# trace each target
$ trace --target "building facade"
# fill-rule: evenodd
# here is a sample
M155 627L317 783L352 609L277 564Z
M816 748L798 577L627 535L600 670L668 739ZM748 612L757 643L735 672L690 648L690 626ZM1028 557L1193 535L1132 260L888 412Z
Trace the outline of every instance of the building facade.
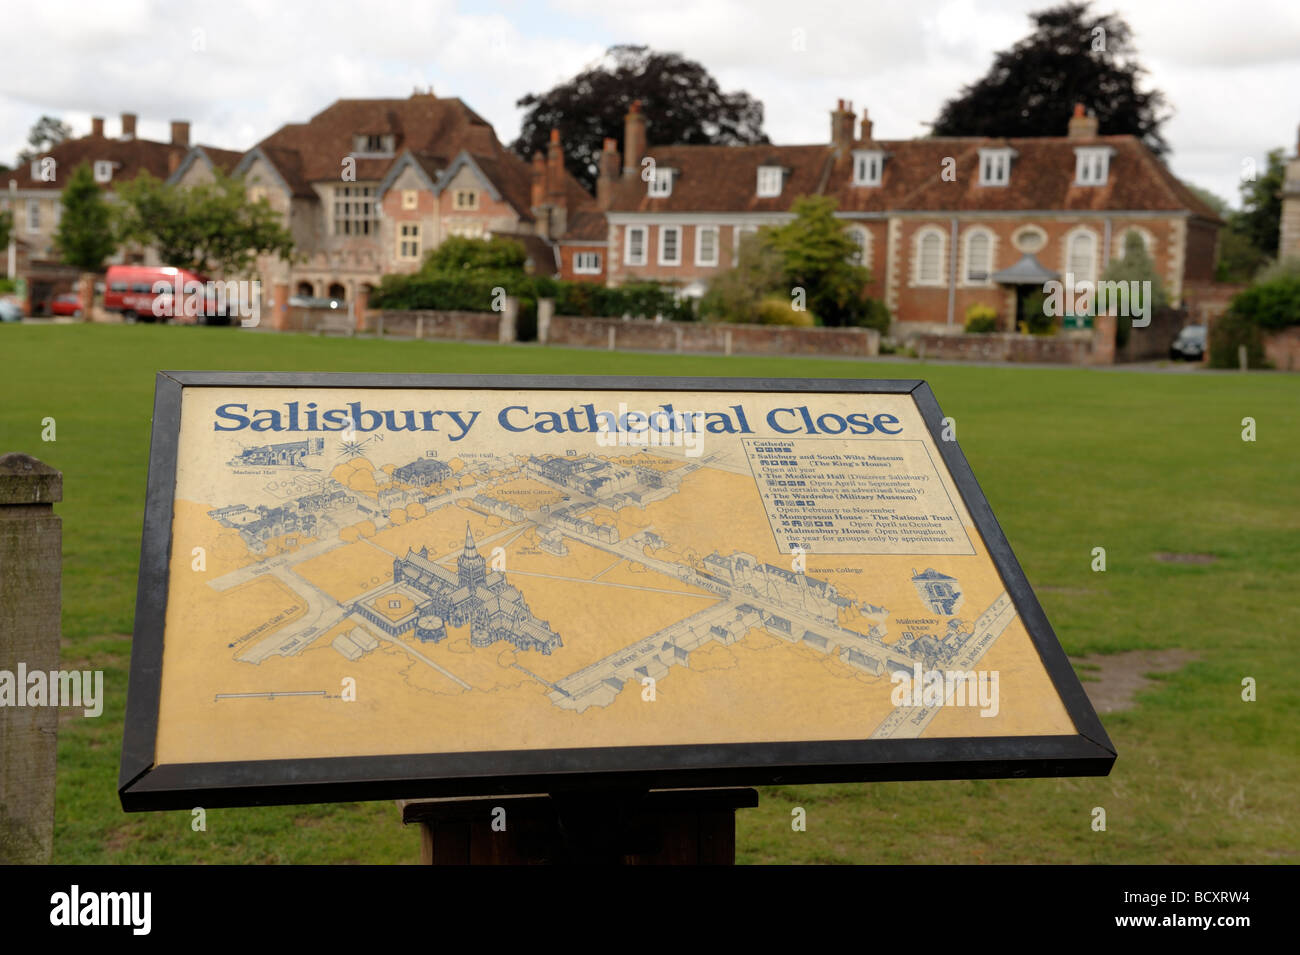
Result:
M801 196L828 196L836 201L837 215L860 248L859 261L871 271L867 294L884 301L897 321L916 327L961 325L970 305L989 305L1000 315L1002 328L1013 328L1023 290L1052 276L1097 282L1131 230L1141 236L1173 303L1179 302L1185 281L1212 280L1220 220L1136 136L1100 136L1097 121L1078 106L1063 136L1027 139L959 138L877 140L865 110L856 126L851 104L841 101L831 115L831 136L828 144L789 146L647 146L646 121L635 103L626 118L623 156L602 160L597 198L608 222L606 282L613 285L645 279L676 282L689 294L700 294L713 276L734 264L742 235L791 220L793 202Z

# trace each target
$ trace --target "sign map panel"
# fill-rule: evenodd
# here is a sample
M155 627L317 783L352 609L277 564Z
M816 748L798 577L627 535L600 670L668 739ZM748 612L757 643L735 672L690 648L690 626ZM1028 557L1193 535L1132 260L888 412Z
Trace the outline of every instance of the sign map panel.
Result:
M1115 756L954 443L938 436L939 411L924 383L248 375L160 374L122 787L127 809L193 804L195 789L214 795L205 805L516 791L635 778L648 785L1105 772Z

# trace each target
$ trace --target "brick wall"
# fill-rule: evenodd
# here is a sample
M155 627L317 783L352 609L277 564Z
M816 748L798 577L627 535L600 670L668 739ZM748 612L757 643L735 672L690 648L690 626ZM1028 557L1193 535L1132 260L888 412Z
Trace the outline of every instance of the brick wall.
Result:
M1268 332L1264 334L1264 351L1266 360L1275 368L1288 371L1300 370L1300 327L1293 326L1276 332Z
M786 326L699 323L556 316L551 323L546 344L585 347L692 353L775 355L822 355L852 357L870 357L879 354L879 333L872 329L852 328L802 328Z
M384 310L380 312L371 312L366 330L376 334L382 327L382 333L415 338L474 341L498 341L502 314L494 312L442 311L428 310Z
M919 335L916 345L919 356L925 359L1036 363L1089 364L1105 363L1108 353L1097 348L1096 335L1061 334L1050 336L1030 336L1008 333L972 334L929 334Z

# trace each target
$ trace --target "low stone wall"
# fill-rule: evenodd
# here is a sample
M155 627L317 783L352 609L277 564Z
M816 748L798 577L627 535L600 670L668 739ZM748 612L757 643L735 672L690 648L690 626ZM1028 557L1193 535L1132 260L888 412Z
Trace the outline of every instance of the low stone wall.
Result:
M1106 356L1096 350L1095 334L1065 333L1049 336L1036 336L1011 333L988 333L984 334L925 334L917 338L914 346L919 357L924 359L1038 363L1091 364L1106 363Z
M419 310L384 310L368 315L366 331L373 334L392 335L422 339L436 339L466 341L500 341L503 313L484 312Z
M1278 331L1264 333L1263 340L1265 357L1269 364L1276 369L1290 371L1300 370L1300 326L1294 326Z
M596 348L695 353L766 355L810 355L856 357L872 357L879 354L880 335L875 329L853 328L807 328L787 326L699 323L564 316L556 316L539 325L539 341L544 344Z

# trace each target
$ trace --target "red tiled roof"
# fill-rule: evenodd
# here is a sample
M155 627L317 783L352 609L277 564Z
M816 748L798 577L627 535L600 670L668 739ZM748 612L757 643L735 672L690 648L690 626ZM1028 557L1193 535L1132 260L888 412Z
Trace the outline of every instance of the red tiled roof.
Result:
M581 240L588 240L604 242L608 240L608 226L604 212L583 210L575 213L570 211L567 220L566 229L563 235L559 237L560 241Z
M140 139L123 140L103 137L87 136L64 141L43 154L41 158L52 157L56 162L56 174L53 182L31 177L31 162L22 163L4 178L16 180L18 189L38 189L61 190L72 170L84 162L90 164L102 160L114 162L112 180L105 185L111 189L113 182L133 179L143 171L147 171L157 178L165 180L188 152L188 147Z
M355 134L393 134L396 142L392 158L357 158L357 180L381 180L390 166L403 151L450 158L463 151L488 155L504 151L489 124L459 99L418 95L403 99L340 99L304 123L287 124L262 141L259 146L298 152L301 166L296 172L307 182L338 180L343 158L353 153Z
M1217 222L1218 216L1176 178L1169 169L1134 136L1107 136L1084 140L1061 137L1013 139L973 138L941 138L895 141L854 142L854 149L879 149L887 153L880 186L864 187L852 185L852 153L839 154L828 144L809 146L689 146L651 147L646 152L660 165L677 169L669 198L651 198L639 176L617 181L612 193L611 212L785 212L800 195L830 195L841 212L932 211L1186 211ZM1075 146L1107 146L1113 149L1106 186L1075 186ZM978 185L979 148L1010 147L1015 153L1006 187ZM757 169L763 165L781 165L788 170L780 197L763 199L756 196ZM948 182L940 175L949 156L955 161L956 179Z

